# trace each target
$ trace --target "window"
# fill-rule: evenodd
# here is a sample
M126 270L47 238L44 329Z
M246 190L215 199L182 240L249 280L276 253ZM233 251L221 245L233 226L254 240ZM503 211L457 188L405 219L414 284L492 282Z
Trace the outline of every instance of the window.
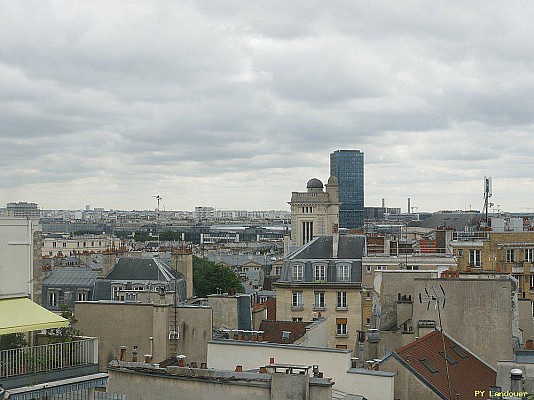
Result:
M302 281L303 279L303 265L294 265L292 266L293 274L293 280L296 281Z
M449 351L446 358L449 364L451 365L455 365L457 362L452 355L451 355ZM440 351L439 354L443 357L445 358L445 353L442 351Z
M409 270L419 270L419 266L415 265L407 265L406 269Z
M336 345L336 349L347 349L347 345Z
M144 286L140 285L134 285L133 287L132 285L132 290L137 291L142 291L144 290Z
M347 319L345 318L336 318L336 335L341 335L343 336L347 335Z
M347 292L343 291L341 292L337 292L337 308L347 308Z
M292 322L303 322L303 318L301 317L293 317L292 320Z
M372 299L371 294L371 292L370 291L366 291L366 300L370 300Z
M275 276L279 276L281 275L281 271L282 267L280 266L276 266L274 270L274 274Z
M467 353L464 352L461 348L456 345L452 345L451 347L450 345L451 350L457 354L460 358L465 359L468 357Z
M326 266L324 265L318 265L314 266L314 275L315 281L325 281L326 279Z
M62 243L63 248L66 248L67 247L67 243L65 242Z
M121 286L112 286L112 300L118 300L119 298L119 291L123 289L122 288Z
M87 299L87 292L78 292L77 295L77 301L86 301Z
M350 281L350 266L348 265L338 265L337 268L337 281L340 282L346 282Z
M126 301L137 301L137 293L126 293Z
M323 292L314 292L314 297L315 301L314 304L314 308L325 308L325 293Z
M302 244L305 244L309 242L313 239L313 222L309 222L305 221L307 222L302 222Z
M457 249L457 256L459 257L463 257L463 249Z
M94 241L91 241L91 247L94 247Z
M375 270L378 271L387 270L387 266L376 266Z
M529 248L524 250L524 260L528 262L533 262L534 260L534 248Z
M419 360L431 373L437 373L438 371L438 369L428 360L424 358L423 358Z
M530 275L530 290L533 291L534 291L534 275Z
M506 262L515 262L515 249L507 249L506 252Z
M372 271L372 266L368 265L367 267L366 265L366 271L369 275Z
M472 266L476 267L480 267L481 265L481 251L478 249L471 249L473 250L469 250L469 264Z
M292 296L292 307L301 307L303 306L302 297L302 291L293 291Z
M58 305L58 296L56 291L49 291L48 294L48 307L57 307Z
M370 325L370 318L366 318L366 326L369 327Z
M56 242L52 242L52 247L55 248L56 248L57 243Z

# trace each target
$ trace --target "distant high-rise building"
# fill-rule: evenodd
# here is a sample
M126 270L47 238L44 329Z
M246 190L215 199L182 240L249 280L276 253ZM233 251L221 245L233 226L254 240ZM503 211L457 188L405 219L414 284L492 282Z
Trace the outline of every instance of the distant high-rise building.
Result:
M340 203L339 216L339 223L341 228L345 228L354 229L363 227L364 223L364 153L359 150L337 150L330 154L330 174L337 177L339 186L339 199Z

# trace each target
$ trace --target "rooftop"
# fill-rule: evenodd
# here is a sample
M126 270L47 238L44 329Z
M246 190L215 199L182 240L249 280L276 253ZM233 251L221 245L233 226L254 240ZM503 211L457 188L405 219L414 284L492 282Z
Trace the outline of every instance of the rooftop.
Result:
M386 362L390 356L394 357L427 385L431 389L445 399L448 398L448 387L445 358L443 347L441 332L436 330L413 342L396 350L381 362ZM496 384L497 373L494 369L449 336L444 335L451 386L451 392L453 396L459 395L460 400L471 398L475 390L487 390Z

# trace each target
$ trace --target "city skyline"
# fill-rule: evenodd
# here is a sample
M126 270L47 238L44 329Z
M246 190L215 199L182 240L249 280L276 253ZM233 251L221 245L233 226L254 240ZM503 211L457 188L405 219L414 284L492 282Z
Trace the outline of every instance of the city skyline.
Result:
M406 209L408 196L416 211L483 209L483 176L493 176L493 204L505 211L532 212L530 201L534 196L534 105L529 100L534 92L532 26L533 4L418 3L414 6L376 2L372 4L339 3L334 7L319 3L283 3L195 2L119 1L23 3L3 1L0 17L0 205L20 201L35 202L43 209L83 209L86 205L123 210L155 209L154 195L160 195L168 210L193 210L195 206L253 210L287 210L292 191L304 191L308 180L315 177L326 183L329 175L329 154L338 149L360 149L365 155L365 206L380 206L383 197L387 207Z

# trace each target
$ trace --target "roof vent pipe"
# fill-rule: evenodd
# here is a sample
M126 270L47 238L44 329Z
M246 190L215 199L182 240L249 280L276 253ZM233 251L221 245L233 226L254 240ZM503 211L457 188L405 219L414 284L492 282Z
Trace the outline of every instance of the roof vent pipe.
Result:
M132 362L137 362L138 360L138 346L136 345L133 346L132 357Z

